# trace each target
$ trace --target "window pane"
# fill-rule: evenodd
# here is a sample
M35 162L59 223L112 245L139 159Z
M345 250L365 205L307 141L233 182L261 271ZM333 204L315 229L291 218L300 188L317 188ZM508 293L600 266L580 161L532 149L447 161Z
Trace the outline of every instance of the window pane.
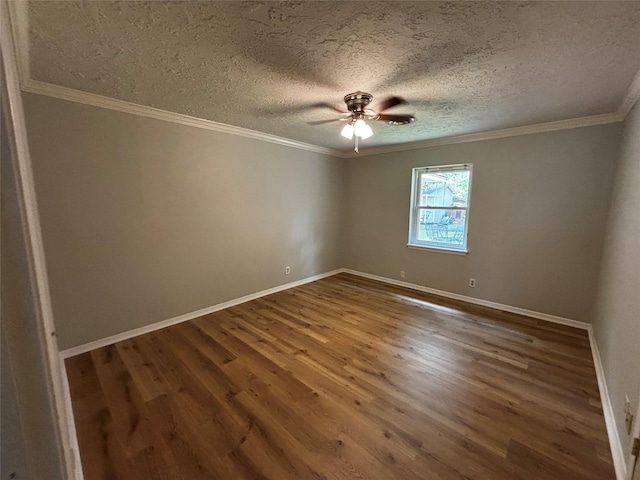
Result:
M466 210L448 209L444 210L438 209L431 209L421 208L419 214L419 225L416 240L420 242L426 242L445 245L455 245L462 246L464 242L464 238L466 218Z
M452 172L440 172L432 173L424 172L420 173L420 178L419 183L420 189L419 206L459 207L468 205L469 177L469 171L454 171Z

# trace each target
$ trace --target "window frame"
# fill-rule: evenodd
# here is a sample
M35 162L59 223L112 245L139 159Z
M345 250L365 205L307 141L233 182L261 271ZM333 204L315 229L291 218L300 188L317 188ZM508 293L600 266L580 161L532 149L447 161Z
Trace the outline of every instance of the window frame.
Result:
M409 220L409 233L407 247L414 248L432 250L448 253L453 253L464 254L468 253L468 231L470 211L473 171L473 164L469 163L463 164L439 165L434 166L416 167L412 169L412 181ZM421 193L420 178L422 173L427 173L454 172L457 171L469 171L469 185L466 206L462 207L458 206L442 206L420 205ZM420 218L422 210L461 210L465 211L465 219L462 243L461 245L451 243L423 241L417 239L420 226Z

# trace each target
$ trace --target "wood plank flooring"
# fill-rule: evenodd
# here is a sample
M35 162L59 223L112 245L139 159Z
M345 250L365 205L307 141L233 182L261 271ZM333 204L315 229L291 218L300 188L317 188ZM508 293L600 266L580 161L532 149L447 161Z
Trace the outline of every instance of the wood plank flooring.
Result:
M68 359L66 363L85 480L189 479L394 479L473 480L526 479L615 479L587 332L429 295L343 273Z

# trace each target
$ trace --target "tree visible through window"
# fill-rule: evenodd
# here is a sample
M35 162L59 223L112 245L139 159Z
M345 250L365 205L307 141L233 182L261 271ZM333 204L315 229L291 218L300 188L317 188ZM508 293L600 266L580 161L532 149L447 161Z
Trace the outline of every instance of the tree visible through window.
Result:
M462 165L454 165L414 168L412 178L412 196L410 216L409 239L409 246L429 247L457 251L467 252L467 233L472 167L471 163Z

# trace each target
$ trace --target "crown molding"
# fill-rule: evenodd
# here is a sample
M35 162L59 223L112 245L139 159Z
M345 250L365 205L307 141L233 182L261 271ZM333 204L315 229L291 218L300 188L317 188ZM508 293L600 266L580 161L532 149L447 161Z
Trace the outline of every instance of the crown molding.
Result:
M322 154L336 156L343 156L342 152L331 149L253 130L186 115L108 97L31 79L25 79L22 84L23 91L79 103L141 116L188 126L241 136Z
M356 158L380 154L457 144L504 138L622 122L626 117L640 97L640 70L634 78L617 112L582 117L469 134L437 138L415 142L369 148L359 153L343 151L302 142L253 130L155 108L31 79L23 75L22 90L24 91L89 105L189 126L236 135L341 158ZM22 49L20 64L24 65L26 70L20 69L20 74L28 70L28 54ZM22 27L14 28L14 37L18 35ZM23 27L25 22L18 21ZM15 13L17 19L21 14Z
M347 152L302 142L257 131L168 111L57 85L29 79L22 81L22 91L98 107L194 127L236 135L341 158L354 158L394 152L512 137L621 122L626 116L640 96L640 73L635 78L620 110L616 112L523 126L455 136L438 138L415 142L370 148L359 153Z
M386 153L464 143L505 138L517 136L548 132L621 122L623 118L620 112L610 113L576 118L530 125L455 136L438 138L415 142L389 146L373 147L358 154L348 152L344 157L350 158L374 155Z
M640 70L639 70L633 80L629 87L628 91L623 100L618 111L621 117L621 120L624 120L627 116L636 103L640 98Z

